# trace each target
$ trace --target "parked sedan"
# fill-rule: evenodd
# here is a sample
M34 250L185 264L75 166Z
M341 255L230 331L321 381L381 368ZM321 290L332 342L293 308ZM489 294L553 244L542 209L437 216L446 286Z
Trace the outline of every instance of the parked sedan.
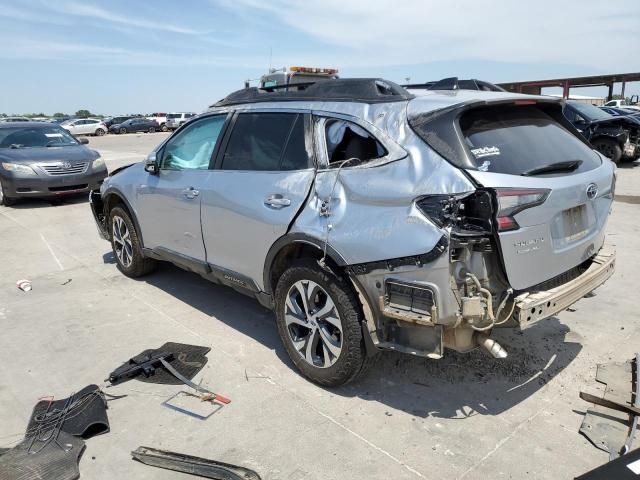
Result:
M121 116L111 117L105 120L104 124L109 128L114 125L123 123L124 122L130 119L134 118L134 116L130 115L128 116Z
M143 118L133 118L125 121L119 124L114 124L109 128L109 132L121 134L139 132L147 132L152 133L161 129L157 122Z
M54 124L33 122L0 124L0 205L12 205L19 197L49 197L84 192L99 187L108 174L104 161L97 152L83 145L89 143L87 139L78 140L66 130Z
M61 127L65 129L74 135L90 135L101 136L105 134L108 130L105 124L99 119L94 119L88 118L86 119L73 119L60 123Z

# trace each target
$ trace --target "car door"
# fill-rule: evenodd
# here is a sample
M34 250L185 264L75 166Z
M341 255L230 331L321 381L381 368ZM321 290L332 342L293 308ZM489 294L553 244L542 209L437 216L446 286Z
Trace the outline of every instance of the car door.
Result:
M82 133L82 129L84 122L84 120L76 120L67 125L66 129L67 128L69 132L75 135L81 134Z
M203 192L202 205L202 227L208 262L213 270L224 273L224 278L242 286L255 289L261 288L264 263L268 250L276 240L287 232L291 223L308 196L315 174L310 116L303 112L252 111L236 114L216 160L216 166Z
M209 181L211 160L217 145L219 137L228 115L214 115L202 118L169 139L156 153L157 162L159 169L157 174L149 174L144 183L137 188L137 202L139 213L139 222L145 247L160 251L179 259L204 263L206 259L201 228L200 211L201 193Z

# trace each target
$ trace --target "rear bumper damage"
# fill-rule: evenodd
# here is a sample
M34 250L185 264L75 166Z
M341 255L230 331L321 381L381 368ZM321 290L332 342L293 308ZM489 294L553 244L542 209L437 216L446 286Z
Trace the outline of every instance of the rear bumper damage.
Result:
M550 317L562 311L601 285L614 273L616 253L612 247L604 246L593 259L592 263L585 272L575 279L555 288L530 294L526 293L517 297L514 313L514 318L522 326Z

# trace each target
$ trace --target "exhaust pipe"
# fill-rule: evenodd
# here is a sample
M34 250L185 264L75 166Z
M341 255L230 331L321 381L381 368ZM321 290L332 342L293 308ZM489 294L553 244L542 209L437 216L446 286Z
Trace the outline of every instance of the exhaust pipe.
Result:
M508 355L507 351L496 341L491 338L485 334L477 334L476 339L477 344L481 347L493 357L497 359L505 359Z

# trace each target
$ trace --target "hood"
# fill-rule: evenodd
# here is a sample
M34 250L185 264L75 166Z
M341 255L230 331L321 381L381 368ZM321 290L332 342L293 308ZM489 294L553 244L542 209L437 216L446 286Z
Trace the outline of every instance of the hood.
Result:
M100 156L96 151L80 145L74 145L76 146L51 147L17 148L18 149L4 148L0 149L0 160L15 163L32 163L70 161L92 161L96 159Z

